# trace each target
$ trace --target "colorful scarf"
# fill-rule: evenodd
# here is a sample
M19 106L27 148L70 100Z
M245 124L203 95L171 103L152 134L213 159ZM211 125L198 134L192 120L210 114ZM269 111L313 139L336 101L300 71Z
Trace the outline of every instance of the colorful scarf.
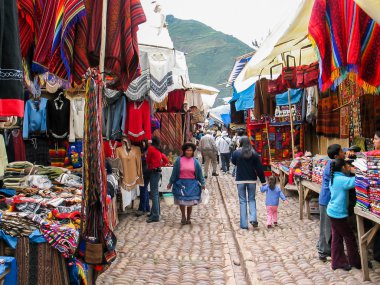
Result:
M375 93L380 86L380 54L377 49L380 44L380 26L372 19L352 0L316 0L313 9L309 25L309 31L310 39L317 52L321 69L319 84L322 91L325 91L332 86L336 88L345 78L349 77L357 82L369 93Z

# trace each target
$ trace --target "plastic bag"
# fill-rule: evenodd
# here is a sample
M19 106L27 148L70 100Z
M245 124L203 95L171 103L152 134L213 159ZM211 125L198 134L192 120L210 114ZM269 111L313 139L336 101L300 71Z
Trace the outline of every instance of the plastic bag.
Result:
M201 199L202 203L202 204L207 205L209 203L210 197L210 193L208 189L206 187L206 189L202 191Z

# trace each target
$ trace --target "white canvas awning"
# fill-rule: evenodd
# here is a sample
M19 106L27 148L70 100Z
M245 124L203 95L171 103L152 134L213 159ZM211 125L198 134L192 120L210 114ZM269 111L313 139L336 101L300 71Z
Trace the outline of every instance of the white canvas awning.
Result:
M378 23L380 24L380 1L378 0L354 0L366 13Z
M217 89L213 87L200 84L191 83L190 85L190 89L195 89L193 90L200 91L198 92L202 94L213 95L218 94L220 91Z
M310 19L314 1L310 0L302 0L297 9L294 9L284 21L278 25L273 32L269 35L239 75L235 81L235 87L239 93L239 91L244 90L244 86L250 85L244 82L250 79L252 84L252 78L264 75L269 75L271 67L279 63L284 63L287 55L293 55L296 59L296 65L299 65L300 61L300 53L301 55L301 64L308 64L317 61L317 56L308 38L308 26ZM281 65L277 68L273 69L273 74L278 74L281 70ZM290 65L294 65L292 61Z

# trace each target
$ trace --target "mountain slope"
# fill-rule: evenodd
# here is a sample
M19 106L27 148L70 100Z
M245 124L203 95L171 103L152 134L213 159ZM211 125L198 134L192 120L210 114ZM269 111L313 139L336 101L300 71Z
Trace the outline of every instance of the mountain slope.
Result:
M189 70L190 78L191 82L203 84L215 87L221 91L219 98L231 96L231 88L225 88L225 84L219 85L226 82L233 66L236 57L253 51L249 46L232 36L219 32L204 24L194 20L180 20L171 15L167 17L169 32L176 49L187 53L186 57ZM214 105L220 105L222 101L218 99Z

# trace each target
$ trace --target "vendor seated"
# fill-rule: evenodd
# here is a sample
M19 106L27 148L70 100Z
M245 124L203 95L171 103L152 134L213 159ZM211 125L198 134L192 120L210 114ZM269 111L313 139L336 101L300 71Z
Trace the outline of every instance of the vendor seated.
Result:
M295 158L299 158L305 155L304 154L302 151L300 146L298 145L294 147L294 156Z

